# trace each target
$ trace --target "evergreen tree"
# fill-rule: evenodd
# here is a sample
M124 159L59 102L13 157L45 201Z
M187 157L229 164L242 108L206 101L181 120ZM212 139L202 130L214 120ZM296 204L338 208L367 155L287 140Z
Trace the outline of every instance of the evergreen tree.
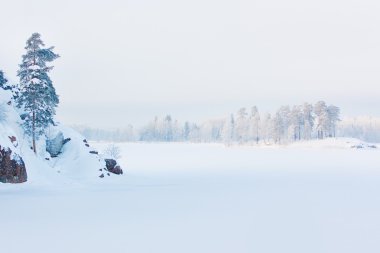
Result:
M188 121L186 121L184 125L183 132L183 139L184 141L188 141L189 140L190 130L190 125Z
M315 104L314 108L314 112L317 117L317 135L319 139L323 139L327 134L329 127L329 122L327 108L326 103L323 101L319 101Z
M53 66L48 66L47 63L51 62L59 57L59 55L53 52L54 47L45 48L42 40L40 34L35 33L26 41L26 54L22 56L22 61L18 74L20 81L19 87L20 91L18 98L16 100L17 106L25 111L25 118L23 124L24 129L26 134L32 137L34 151L36 154L36 141L44 132L49 125L54 125L53 117L55 114L55 109L59 102L59 100L52 82L48 74L52 70Z
M311 139L312 135L312 131L314 126L313 107L311 104L305 103L304 102L302 110L303 118L304 127L303 125L304 131L303 138L306 139Z
M340 108L333 105L331 105L327 107L327 111L329 124L329 137L335 137L336 135L336 123L341 120L339 118L340 112Z
M280 112L277 112L273 118L273 128L272 137L275 143L281 143L281 139L283 135L284 130L284 126L282 118Z
M163 124L164 130L163 128L164 134L163 132L164 136L163 137L164 141L169 141L167 142L173 141L173 130L172 119L170 115L167 115L164 120L164 126Z
M276 117L274 118L276 122L275 121L275 125L277 128L277 133L279 136L279 141L277 142L281 142L282 139L284 139L284 141L287 141L289 136L290 118L290 108L287 104L287 106L281 106L277 112Z
M235 137L238 142L241 143L245 142L247 138L248 134L248 122L246 108L240 108L237 114L236 125Z
M8 80L4 77L4 75L3 71L0 70L0 88L4 89L6 88L6 84Z
M290 130L294 141L302 139L301 138L301 129L304 124L303 120L304 120L301 107L299 106L293 106L293 107L290 113L290 120L289 118L290 123L290 127L289 132Z

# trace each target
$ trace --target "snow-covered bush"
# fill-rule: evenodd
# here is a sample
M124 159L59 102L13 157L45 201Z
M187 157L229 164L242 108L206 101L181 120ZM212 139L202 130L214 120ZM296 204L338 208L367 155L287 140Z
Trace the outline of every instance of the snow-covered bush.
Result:
M121 151L119 147L113 144L109 144L104 150L102 156L103 154L104 158L108 158L112 159L117 160L121 158Z

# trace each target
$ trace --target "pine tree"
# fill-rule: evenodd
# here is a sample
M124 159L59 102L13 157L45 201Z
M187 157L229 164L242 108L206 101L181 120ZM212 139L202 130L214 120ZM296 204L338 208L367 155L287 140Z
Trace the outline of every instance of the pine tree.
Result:
M188 141L189 140L190 130L190 125L188 121L186 121L184 125L182 137L184 141Z
M336 135L336 123L341 120L339 118L340 112L340 108L333 105L331 105L327 107L327 111L329 124L329 137L335 137Z
M276 128L277 126L277 133L279 136L279 141L277 142L281 142L281 140L287 141L289 136L290 116L290 108L287 104L287 106L281 106L277 112L276 116L274 117L275 123Z
M303 138L306 139L311 139L312 135L312 131L314 126L313 107L311 104L305 103L304 102L302 110L303 118L304 127L303 125L304 131Z
M248 134L248 122L246 108L240 108L237 114L236 125L236 129L235 134L236 140L240 143L242 143L246 141Z
M304 124L303 120L304 120L301 108L300 106L293 106L293 107L290 113L290 120L289 118L290 124L290 130L294 141L302 139L301 138L301 128Z
M173 128L172 119L170 115L167 115L164 120L164 126L163 124L164 130L164 136L163 136L165 141L169 141L167 142L173 141Z
M4 77L4 75L3 71L0 70L0 88L4 89L6 88L6 84L8 80Z
M326 103L324 101L320 101L316 103L314 107L314 112L317 117L317 134L319 139L323 139L327 134L327 133L329 126L329 121L328 116Z
M272 133L274 142L277 143L281 143L281 139L283 135L284 129L283 121L281 116L280 112L277 112L273 118L273 131Z
M23 127L26 134L32 137L33 145L33 150L36 154L36 141L44 132L49 125L54 125L55 108L57 107L59 100L52 82L48 74L52 70L53 66L47 66L47 62L51 62L59 57L59 55L53 52L54 47L45 48L42 40L40 34L35 33L26 41L26 54L22 56L22 61L18 74L20 81L19 87L20 91L18 98L16 100L17 106L25 111L25 118L23 123Z

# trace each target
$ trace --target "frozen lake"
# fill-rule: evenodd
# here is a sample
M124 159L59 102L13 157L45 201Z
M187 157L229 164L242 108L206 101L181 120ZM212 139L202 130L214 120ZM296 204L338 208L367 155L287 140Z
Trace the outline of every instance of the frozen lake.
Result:
M109 252L220 253L224 252L297 253L335 253L380 252L380 153L378 149L354 149L324 146L260 147L227 147L215 144L147 144L127 143L118 145L122 148L121 164L125 172L124 177L105 177L101 183L67 184L58 187L42 185L0 185L0 213L3 218L0 227L1 252ZM105 143L92 143L101 150L105 147Z

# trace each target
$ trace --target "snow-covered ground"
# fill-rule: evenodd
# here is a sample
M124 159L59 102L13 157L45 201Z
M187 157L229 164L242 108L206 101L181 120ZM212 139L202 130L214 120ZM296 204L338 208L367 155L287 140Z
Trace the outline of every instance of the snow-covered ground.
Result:
M115 176L78 183L65 183L58 186L46 184L0 185L0 213L2 218L0 226L0 252L34 252L38 253L49 252L108 252L221 253L225 252L296 253L335 253L380 252L380 148L350 148L360 142L352 139L341 139L300 143L288 146L270 146L266 147L234 146L227 147L217 144L165 144L131 143L119 144L123 153L120 162L125 172L123 176ZM107 143L90 143L102 151Z

